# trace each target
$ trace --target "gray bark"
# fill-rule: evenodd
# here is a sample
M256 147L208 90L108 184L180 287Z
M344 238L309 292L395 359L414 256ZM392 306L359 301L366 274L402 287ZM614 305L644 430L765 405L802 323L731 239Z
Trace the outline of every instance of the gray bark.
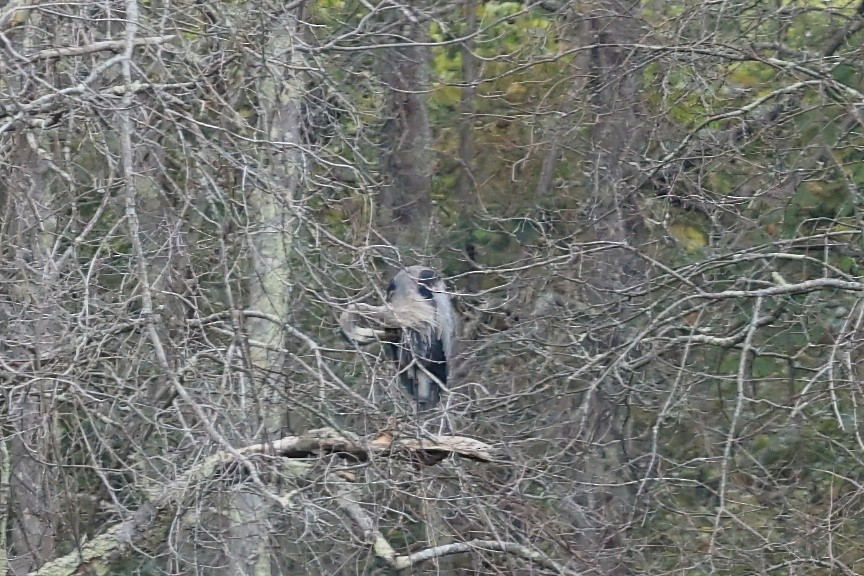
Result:
M459 106L460 119L459 130L459 155L460 167L457 179L457 197L463 210L476 204L476 184L472 167L475 153L474 129L476 85L478 78L478 59L474 53L475 45L473 34L477 31L477 20L476 15L477 5L476 0L465 0L464 12L466 33L469 37L462 46L462 60L463 86Z
M302 97L295 71L300 68L294 43L299 29L294 11L286 11L273 25L271 39L267 46L267 61L259 88L262 127L260 132L274 144L261 161L269 180L265 188L253 187L246 191L252 218L248 241L250 245L248 296L248 307L284 322L288 318L287 297L290 279L289 272L293 248L293 206L302 159L300 151L300 102ZM242 405L250 407L246 421L235 423L233 433L242 438L259 438L266 441L277 436L286 423L285 415L291 408L284 405L284 384L278 376L283 362L284 333L282 324L260 317L245 320L244 334L265 346L244 344L248 369L244 388L248 396L240 399ZM274 564L270 517L275 512L271 501L254 489L242 488L234 491L223 501L227 526L223 543L225 553L224 568L214 572L234 575L265 576L271 573ZM296 544L285 543L290 551Z
M381 190L377 221L386 238L396 244L423 245L426 239L431 215L431 180L434 158L431 148L431 129L429 123L427 104L427 92L429 84L429 47L407 43L403 46L390 48L382 55L378 73L385 87L384 122L381 131L381 164L385 182ZM424 23L407 20L397 26L402 37L419 42L425 38Z
M54 205L38 159L31 149L34 142L21 134L17 139L19 146L14 154L15 166L7 175L9 223L8 236L16 240L15 266L6 270L13 281L7 284L8 290L4 295L3 310L6 322L3 332L5 353L24 373L39 369L43 362L50 365L52 357L64 348L63 314L53 291L56 287L57 273L52 252L52 244L55 222L53 215ZM8 442L10 477L9 567L12 574L24 574L35 569L54 556L58 516L53 495L48 488L56 478L48 463L52 461L52 441L49 422L51 417L42 406L44 395L54 387L50 380L42 378L27 379L11 383L6 392L7 430L12 435Z
M591 174L589 215L593 239L634 245L639 242L640 224L634 167L644 144L644 135L640 126L642 82L635 47L644 35L638 0L592 2L590 10L572 14L575 37L580 44L593 46L576 61L588 80L577 88L583 89L592 115L586 173ZM626 459L617 440L623 409L610 400L609 392L618 392L616 383L609 381L594 382L582 396L573 418L574 436L584 439L587 448L577 459L576 490L561 502L561 511L570 519L580 536L580 546L592 548L602 574L617 575L626 574L626 527L631 498L625 484L627 473L622 464ZM619 290L644 279L645 270L642 261L628 250L612 250L587 262L598 305L608 298L606 290ZM553 154L558 144L557 140L553 145Z
M643 127L640 123L642 82L634 45L639 42L644 32L641 23L638 1L630 0L625 2L607 1L592 3L594 8L589 15L582 14L577 33L583 43L598 45L590 50L588 62L589 83L587 87L593 118L590 139L593 202L591 218L597 222L597 238L613 241L626 241L632 234L637 217L637 210L634 202L636 194L633 189L634 161L638 159L644 143ZM622 284L627 284L626 270L608 270L610 280L616 279ZM615 262L625 265L631 262Z

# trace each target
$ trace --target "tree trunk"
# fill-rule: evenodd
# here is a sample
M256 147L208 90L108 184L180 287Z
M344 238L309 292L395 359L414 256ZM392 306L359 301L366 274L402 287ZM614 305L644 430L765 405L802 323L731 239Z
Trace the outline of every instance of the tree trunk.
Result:
M477 58L474 52L475 47L474 36L477 31L477 20L476 16L477 4L476 0L465 0L464 12L465 16L466 39L461 49L462 59L463 86L459 106L459 158L460 166L456 186L457 197L462 211L476 204L476 183L474 179L473 164L475 152L474 128L476 86L478 79L478 65Z
M591 229L594 240L632 245L639 242L640 219L636 198L634 165L644 144L644 135L640 125L642 70L636 61L634 47L644 36L638 0L621 1L603 0L572 14L575 37L580 44L593 46L576 62L587 82L578 81L578 88L584 88L592 117L588 153L589 165L585 171L591 177L589 218L594 224ZM621 453L619 424L623 419L624 408L613 403L609 392L619 392L617 384L610 380L595 383L582 395L580 405L574 415L575 433L585 439L589 449L578 458L577 491L562 503L562 511L569 516L589 547L603 574L617 575L626 573L624 532L632 500L624 482L628 478L621 464L627 459ZM606 300L610 290L619 290L642 280L645 273L644 263L629 250L615 249L587 261L595 297ZM628 337L624 333L616 335L619 339Z
M52 245L55 223L53 216L54 206L37 157L31 149L32 141L22 134L17 137L16 166L5 178L9 185L7 198L10 228L7 233L19 248L15 256L19 266L12 273L16 279L15 288L9 295L11 307L4 311L8 322L3 331L5 337L16 344L4 353L25 372L37 371L43 362L50 364L52 355L62 348L64 329L60 320L63 316L53 291L57 285L57 276L52 254ZM48 489L56 477L49 464L53 461L49 421L52 417L41 404L54 385L50 380L36 377L10 388L6 396L9 440L8 445L10 475L8 488L10 495L10 551L9 566L12 574L24 574L37 568L54 557L57 516L55 497Z
M593 181L591 185L593 197L591 219L597 222L596 235L598 239L620 242L631 240L638 229L638 211L635 202L637 192L634 188L634 161L639 159L644 143L644 124L640 124L642 83L641 69L635 57L635 46L644 35L638 0L616 1L606 0L592 4L592 10L575 17L583 18L577 26L577 34L582 43L593 45L588 61L589 99L594 118L590 134L590 173ZM607 267L604 276L607 281L619 287L632 281L636 259L627 253L620 253Z
M293 205L301 166L300 105L302 94L296 71L301 69L294 44L298 30L296 15L293 10L284 12L272 28L272 37L267 48L267 62L258 92L261 111L261 131L271 143L261 161L269 180L266 187L251 186L247 192L251 217L248 301L234 304L285 321L289 315L287 304L293 244ZM267 442L279 437L287 423L286 416L291 407L284 404L286 384L280 376L285 343L283 325L261 317L243 319L248 368L244 388L249 396L238 400L249 409L247 421L235 423L240 437ZM223 574L264 576L271 573L277 559L271 558L274 548L270 531L271 517L275 512L272 502L255 490L239 485L225 501L228 525L225 538L226 562ZM282 545L283 551L291 549L292 543Z
M419 247L427 244L431 227L431 180L434 158L431 147L432 141L427 106L427 93L429 86L429 47L407 43L398 47L388 48L382 55L379 70L380 77L385 86L384 121L381 131L381 165L384 176L384 184L381 190L377 221L380 229L392 244ZM426 37L423 24L417 20L414 12L399 25L401 36L415 42L422 42Z

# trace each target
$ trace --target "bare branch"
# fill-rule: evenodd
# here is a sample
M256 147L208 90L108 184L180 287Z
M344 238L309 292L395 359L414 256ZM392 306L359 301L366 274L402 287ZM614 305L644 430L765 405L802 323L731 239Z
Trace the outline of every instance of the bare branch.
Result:
M405 570L426 561L451 555L482 551L495 551L511 554L535 563L556 573L568 576L579 576L579 573L565 568L542 552L517 543L492 540L474 540L466 542L460 542L431 547L409 555L398 555L390 543L376 527L375 523L354 496L359 489L330 476L329 480L336 485L336 492L339 505L361 530L365 541L370 544L375 555L396 570Z
M290 436L265 444L258 444L239 449L239 454L272 454L293 458L321 455L337 452L350 454L365 459L372 455L394 457L404 453L427 462L430 458L436 462L451 455L486 463L503 462L505 458L498 449L484 442L461 436L447 436L439 435L426 438L410 438L396 437L387 431L366 442L328 428L310 431L302 436Z
M79 46L72 46L42 50L32 55L24 57L23 63L33 63L40 60L63 57L72 57L95 53L103 51L112 51L117 52L123 49L128 41L125 40L114 40L110 41L101 41ZM166 35L140 38L136 38L131 42L135 46L146 46L167 43L178 37L172 34Z
M351 305L339 315L339 324L343 334L349 339L361 345L365 345L380 340L392 340L397 337L388 334L387 329L398 329L400 324L394 312L386 306L375 306L361 303ZM360 326L360 319L374 327Z
M145 503L127 520L113 526L100 535L85 543L72 552L48 563L35 572L36 576L70 576L81 573L82 567L95 564L106 566L108 562L135 547L137 541L149 531L153 530L157 511L149 504Z
M171 501L178 505L189 486L205 482L224 469L225 465L237 462L250 467L249 455L262 454L301 459L336 453L348 454L364 459L373 455L391 458L404 454L428 464L436 462L450 455L488 463L503 461L494 448L478 440L455 436L439 436L432 439L395 439L388 434L383 434L367 442L338 433L332 429L317 429L300 436L290 436L270 443L252 445L232 451L226 451L210 456L154 497L153 503L145 503L129 519L114 526L76 551L45 565L36 573L43 576L70 575L78 572L81 566L96 562L103 565L132 547L147 532L158 528L154 524L156 510L165 508ZM358 504L346 499L340 502L358 522L365 522ZM380 541L376 541L375 552L387 557L389 544L378 534ZM277 502L290 507L290 499L280 497ZM529 550L513 552L530 559ZM433 557L429 556L410 561L406 566ZM360 526L366 531L370 525L364 523ZM433 555L453 553L445 550ZM398 559L391 546L392 558ZM243 455L239 461L235 454ZM403 563L407 557L399 557Z

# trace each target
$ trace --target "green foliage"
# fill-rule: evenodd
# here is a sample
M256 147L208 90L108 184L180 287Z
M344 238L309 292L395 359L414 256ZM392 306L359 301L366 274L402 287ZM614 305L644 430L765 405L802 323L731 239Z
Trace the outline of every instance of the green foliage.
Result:
M699 215L690 213L686 213L681 215L668 225L668 229L669 233L684 250L690 253L697 253L708 245L709 237L709 227L710 223L703 217Z
M761 91L762 95L771 90L770 83L777 78L776 68L760 62L740 62L729 65L728 72L728 81L735 86L750 89L757 89L757 94Z
M554 26L554 19L541 9L526 10L524 5L516 2L485 2L477 7L478 31L474 49L481 61L474 105L479 118L498 118L493 121L477 121L474 137L477 154L477 179L486 183L480 191L484 201L497 213L516 215L526 206L518 202L522 193L502 195L493 192L497 189L512 189L511 167L525 156L521 146L528 134L521 123L505 120L514 114L521 115L535 102L547 101L551 104L561 101L567 87L558 81L561 70L573 59L567 56L544 59L555 55L562 47ZM436 194L448 211L458 214L461 207L448 203L461 163L451 161L458 156L460 127L466 119L457 110L463 94L462 49L457 45L447 44L433 48L433 88L429 99L430 119L435 130L439 169L433 185ZM462 21L457 21L447 28L446 34L438 25L432 25L431 38L441 41L468 34ZM533 156L526 167L526 175L538 173L539 165ZM513 62L525 62L524 66L514 68ZM527 205L533 201L526 195ZM519 180L527 183L531 178Z

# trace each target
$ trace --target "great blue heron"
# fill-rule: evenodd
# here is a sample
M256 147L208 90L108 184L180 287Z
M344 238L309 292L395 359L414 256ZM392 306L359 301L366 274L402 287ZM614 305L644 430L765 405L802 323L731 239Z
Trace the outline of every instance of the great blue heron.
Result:
M416 401L420 410L431 408L440 401L441 387L446 387L455 355L458 336L458 319L443 282L435 270L421 266L410 266L398 272L386 287L386 306L380 307L366 305L355 306L340 317L340 325L348 338L360 344L367 344L375 340L384 340L397 368L401 382ZM378 330L359 327L356 323L357 314L380 326Z

